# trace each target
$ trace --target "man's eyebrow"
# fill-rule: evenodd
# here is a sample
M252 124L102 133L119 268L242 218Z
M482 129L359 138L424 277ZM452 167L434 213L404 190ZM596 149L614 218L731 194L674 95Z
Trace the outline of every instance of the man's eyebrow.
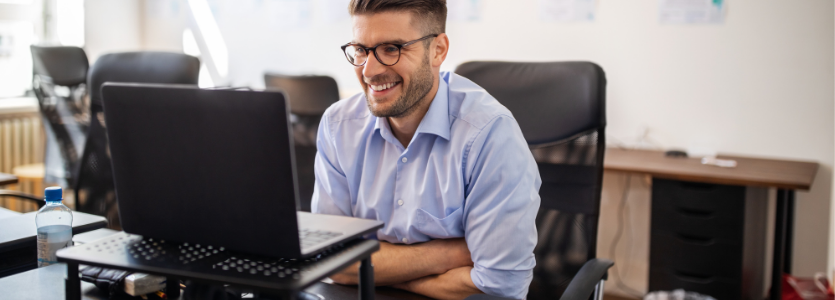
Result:
M389 40L381 42L375 45L384 44L402 44L406 43L406 41L402 39L396 39L392 40ZM350 43L351 44L360 45L358 46L366 47L370 47L366 45L361 43L357 43L357 42L352 40Z

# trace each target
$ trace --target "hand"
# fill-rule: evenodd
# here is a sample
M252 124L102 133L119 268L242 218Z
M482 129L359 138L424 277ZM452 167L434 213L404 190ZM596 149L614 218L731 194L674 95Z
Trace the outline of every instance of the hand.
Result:
M427 276L403 283L393 285L392 287L438 299L464 299L470 295L482 293L471 280L470 273L473 267L461 267L450 270L444 274Z

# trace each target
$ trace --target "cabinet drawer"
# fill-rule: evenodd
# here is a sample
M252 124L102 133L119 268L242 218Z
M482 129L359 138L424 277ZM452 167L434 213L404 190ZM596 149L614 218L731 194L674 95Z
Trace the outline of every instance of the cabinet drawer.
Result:
M651 233L661 233L678 234L688 236L694 236L706 238L714 238L727 243L742 244L744 235L744 215L734 216L725 216L725 213L719 212L702 215L696 215L681 213L668 206L658 205L653 200L653 205L651 213Z
M650 268L663 267L693 275L729 278L742 278L742 257L743 253L741 245L727 243L714 239L707 239L674 234L658 234L652 233L650 247Z
M733 186L690 182L660 179L653 179L652 194L653 199L664 200L664 204L683 210L687 210L694 213L727 212L738 214L742 214L744 210L745 186Z
M652 190L652 227L653 233L658 230L687 235L718 238L727 242L742 243L744 226L745 192L745 187L696 183L658 179L654 179Z
M649 291L656 291L660 290L671 291L677 289L681 289L711 296L719 300L734 299L741 299L741 293L740 282L737 280L718 277L712 277L694 276L690 274L679 272L666 268L650 269Z

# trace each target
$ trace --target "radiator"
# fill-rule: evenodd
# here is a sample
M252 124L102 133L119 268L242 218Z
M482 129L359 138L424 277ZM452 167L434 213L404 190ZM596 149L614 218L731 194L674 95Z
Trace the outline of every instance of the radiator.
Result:
M15 167L43 163L45 139L36 101L30 98L18 98L16 99L0 99L0 172L12 174ZM36 211L37 205L31 202L7 197L0 197L0 206L20 212ZM13 189L32 194L39 195L43 194L41 181L22 178L18 184L2 187L4 189Z

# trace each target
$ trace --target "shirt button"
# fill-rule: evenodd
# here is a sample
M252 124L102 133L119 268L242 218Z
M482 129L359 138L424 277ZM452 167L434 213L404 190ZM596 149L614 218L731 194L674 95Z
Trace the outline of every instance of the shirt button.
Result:
M397 201L398 205L402 206L404 203L404 202L402 199Z
M405 157L404 157L400 160L404 163L405 163L409 160Z
M407 243L408 241L408 239L404 237L404 238L401 239L403 243Z

